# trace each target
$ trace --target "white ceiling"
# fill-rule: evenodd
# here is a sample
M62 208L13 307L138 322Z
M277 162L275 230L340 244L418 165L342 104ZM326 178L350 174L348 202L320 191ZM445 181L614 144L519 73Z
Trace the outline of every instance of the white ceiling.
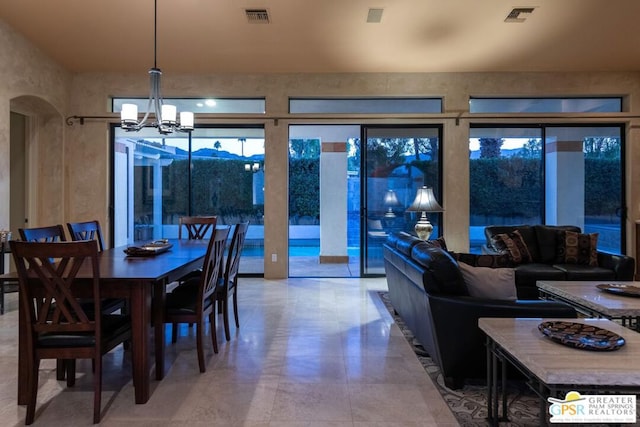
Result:
M197 73L238 72L242 73L347 72L473 72L498 71L640 71L640 0L344 0L158 0L158 47L157 64L163 71ZM102 71L135 72L149 69L153 64L153 0L0 0L0 17L68 70L78 72ZM268 9L271 22L267 24L249 24L244 11L248 9ZM535 7L533 13L521 15L527 19L521 23L506 23L505 18L514 7ZM381 23L366 23L369 8L384 8Z

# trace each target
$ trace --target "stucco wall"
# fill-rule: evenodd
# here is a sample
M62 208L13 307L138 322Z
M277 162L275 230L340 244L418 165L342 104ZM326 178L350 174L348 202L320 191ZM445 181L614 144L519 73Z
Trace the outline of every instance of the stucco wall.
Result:
M38 205L32 203L28 212L30 224L38 225L48 221L57 222L64 220L64 179L63 175L64 159L64 132L63 119L69 96L71 79L69 74L0 20L0 200L8 201L10 196L9 159L10 135L10 110L33 118L27 131L29 166L32 170L37 171L36 178L29 185L33 196L37 195ZM3 201L0 205L0 228L9 228L9 205Z
M468 132L470 120L464 116L458 121L455 115L468 111L468 96L529 96L628 95L629 111L638 115L640 108L637 100L640 93L640 73L622 73L504 73L366 74L180 75L167 72L163 75L164 96L199 97L266 97L266 117L250 118L217 119L210 116L196 116L197 123L263 123L265 127L266 174L265 179L265 254L278 253L278 263L265 262L265 278L278 278L287 276L287 233L288 125L292 123L313 124L314 120L288 116L288 97L341 96L440 96L444 98L445 118L427 117L419 118L337 117L330 123L442 123L444 127L442 146L444 150L444 228L447 241L453 249L464 250L468 244L468 178ZM8 192L3 173L8 157L1 155L8 145L9 98L27 93L39 95L68 115L99 116L109 115L111 96L147 96L149 84L146 69L134 75L91 73L69 76L45 58L38 57L27 43L0 24L0 52L10 51L8 58L19 57L32 58L26 63L7 67L2 59L0 90L0 196L7 200ZM109 150L109 122L118 122L116 115L112 120L89 120L64 129L64 185L65 193L64 220L99 219L108 230ZM590 122L623 122L628 124L626 158L628 214L628 252L633 254L634 233L633 224L640 216L639 198L635 194L640 185L636 164L640 160L636 147L640 141L638 117L626 116L590 118ZM0 206L0 227L7 222L8 209ZM10 93L5 84L6 80L17 82ZM24 79L24 68L30 69L31 79ZM546 118L545 123L569 121ZM474 119L474 123L491 121L491 119ZM503 117L496 122L509 123ZM528 121L520 118L518 124Z

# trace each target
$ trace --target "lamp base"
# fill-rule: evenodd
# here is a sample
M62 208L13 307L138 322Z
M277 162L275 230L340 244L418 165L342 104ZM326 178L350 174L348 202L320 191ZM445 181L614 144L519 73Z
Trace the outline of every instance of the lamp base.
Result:
M418 237L422 240L428 240L432 234L433 228L432 224L428 220L423 212L422 216L415 225L414 229Z

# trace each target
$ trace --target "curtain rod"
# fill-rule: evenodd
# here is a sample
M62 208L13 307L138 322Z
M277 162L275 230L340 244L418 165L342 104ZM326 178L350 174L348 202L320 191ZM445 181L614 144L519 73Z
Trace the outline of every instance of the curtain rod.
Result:
M277 127L279 120L344 120L361 119L394 120L398 119L411 120L455 120L457 126L463 120L493 119L500 120L529 120L534 119L538 120L559 119L605 119L618 120L639 119L640 115L625 113L600 113L596 114L564 113L551 114L545 113L524 115L515 113L511 114L475 114L463 112L459 113L423 114L416 115L378 114L356 114L332 116L322 115L290 115L286 116L250 115L198 114L202 119L243 120L257 120L264 121L273 120ZM73 126L77 120L83 126L86 120L119 120L119 115L87 116L78 115L68 116L65 121L68 126Z

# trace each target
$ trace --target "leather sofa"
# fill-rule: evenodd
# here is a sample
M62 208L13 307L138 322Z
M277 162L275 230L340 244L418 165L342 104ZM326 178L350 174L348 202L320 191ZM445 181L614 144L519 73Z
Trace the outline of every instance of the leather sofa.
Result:
M612 254L597 251L597 265L587 265L576 263L558 262L558 237L560 232L567 231L581 233L580 227L567 225L561 226L535 225L514 225L512 226L487 226L484 231L486 242L483 248L483 253L494 254L499 253L499 248L495 248L496 236L508 234L516 231L521 235L530 255L530 260L519 264L507 263L515 269L515 275L518 298L525 299L533 299L538 298L537 280L587 280L608 281L612 280L629 281L634 280L635 268L635 259L629 256Z
M451 254L444 249L404 233L390 234L383 246L385 268L390 300L396 313L400 316L425 350L439 367L444 378L445 385L450 388L460 388L466 378L486 379L486 361L485 334L477 327L479 317L532 317L565 318L576 317L576 310L563 303L539 300L523 301L470 297L457 262ZM476 256L466 253L465 262L482 257L493 257L490 255Z

